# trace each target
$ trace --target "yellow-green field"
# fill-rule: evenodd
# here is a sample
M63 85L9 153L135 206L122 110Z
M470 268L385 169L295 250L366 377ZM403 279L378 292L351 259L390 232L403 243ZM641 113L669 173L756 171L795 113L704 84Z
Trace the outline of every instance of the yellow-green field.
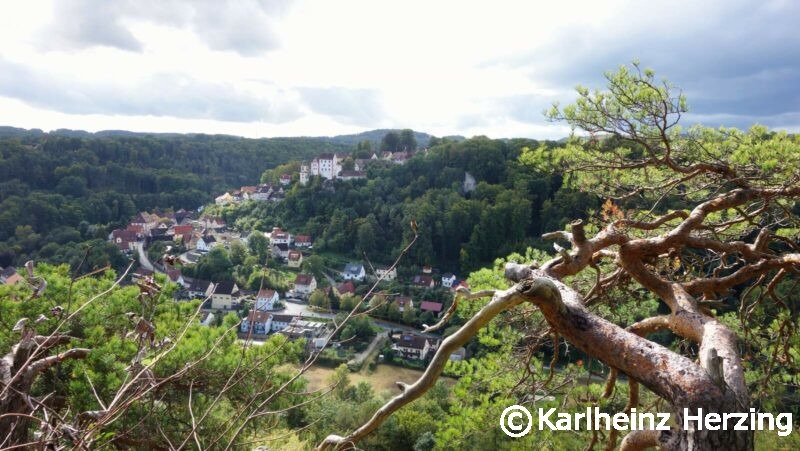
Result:
M370 383L377 394L387 389L394 394L399 393L399 390L395 384L396 381L401 381L409 384L415 382L422 372L417 370L389 365L378 365L373 373L368 373L365 366L359 373L350 373L349 378L351 384L356 384L362 381ZM313 366L303 375L309 382L308 390L315 390L329 385L330 377L334 370L333 368L318 366ZM454 384L456 380L449 378L441 378L449 384Z

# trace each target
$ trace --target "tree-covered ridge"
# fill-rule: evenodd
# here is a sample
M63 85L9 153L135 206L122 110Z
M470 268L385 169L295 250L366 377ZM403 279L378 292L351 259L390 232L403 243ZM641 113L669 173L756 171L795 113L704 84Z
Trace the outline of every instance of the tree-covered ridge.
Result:
M506 141L479 137L459 142L445 141L417 154L402 165L381 161L367 162L367 180L330 183L317 179L305 186L297 185L288 192L285 200L279 204L249 202L219 210L227 222L242 230L270 230L275 226L315 236L315 249L362 258L366 255L373 262L388 262L407 244L413 232L406 226L414 219L419 229L419 239L401 265L433 265L442 269L463 273L491 262L496 256L522 250L531 245L541 245L538 236L545 230L560 227L571 217L585 215L587 210L599 206L595 200L572 189L561 189L562 179L546 171L532 171L517 162L524 148L540 146L539 142L521 139ZM474 186L465 183L465 177L475 178ZM551 148L555 143L541 143Z
M29 258L38 257L45 261L77 263L83 254L81 243L105 239L110 230L126 222L140 211L159 209L195 209L213 199L213 193L256 182L263 171L288 161L302 159L321 151L343 151L346 146L311 138L248 139L225 136L193 135L143 136L90 136L72 137L57 133L41 134L31 132L0 139L0 266L19 264ZM100 266L109 263L121 267L120 256L110 247L98 242L92 242Z

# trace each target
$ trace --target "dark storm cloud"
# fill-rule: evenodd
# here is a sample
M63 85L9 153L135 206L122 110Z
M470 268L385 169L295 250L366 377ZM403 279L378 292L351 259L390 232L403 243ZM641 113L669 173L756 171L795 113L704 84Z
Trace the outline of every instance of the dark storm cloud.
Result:
M329 116L343 123L370 126L378 123L386 115L378 92L367 89L355 89L336 87L319 88L315 87L298 88L298 90L304 101L311 110L322 115Z
M551 88L565 90L579 84L591 87L603 87L602 73L638 58L643 66L655 69L659 77L667 77L687 95L692 114L687 120L708 120L707 125L747 127L754 122L785 125L787 118L795 119L800 110L800 35L796 26L800 15L800 2L766 1L762 2L722 2L700 6L675 4L673 10L659 17L659 10L647 18L647 11L630 10L614 23L603 23L597 27L577 26L563 28L537 51L511 59L487 62L487 66L511 67L526 70L531 77ZM509 106L511 115L520 120L530 120L530 109L515 109ZM651 8L650 4L642 3L640 8Z
M55 3L54 21L44 30L39 40L46 48L76 50L97 46L107 46L129 51L142 51L142 44L128 28L133 20L192 30L210 49L232 51L248 56L257 55L278 47L279 39L272 29L275 19L282 15L288 7L290 0L200 0L192 1L170 0L60 0Z
M273 93L265 97L251 92L244 92L228 84L208 83L178 75L158 75L131 86L91 83L40 73L0 58L0 96L13 98L35 106L64 113L81 114L139 115L167 116L198 119L211 119L238 122L263 121L273 123L288 122L301 116L302 112L290 92L273 89Z

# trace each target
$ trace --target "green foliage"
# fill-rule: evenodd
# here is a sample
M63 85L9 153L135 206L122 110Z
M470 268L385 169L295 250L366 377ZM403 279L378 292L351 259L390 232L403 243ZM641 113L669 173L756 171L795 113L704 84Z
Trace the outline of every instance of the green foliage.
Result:
M320 289L317 289L312 292L309 297L309 304L315 307L326 310L330 310L330 301L325 291Z
M219 192L255 183L265 170L290 161L298 161L322 151L344 151L348 146L309 138L244 139L226 136L191 135L67 136L55 132L48 134L24 133L17 137L0 139L0 256L12 260L4 264L20 264L29 259L77 265L74 256L78 244L96 239L105 239L110 230L124 224L139 211L194 209L212 200ZM105 254L97 260L113 263L118 270L125 266L116 248L95 246L93 252ZM53 234L58 228L68 228L71 232L64 253L42 247L48 243L59 242ZM18 236L16 232L18 226L29 227L31 232ZM292 165L277 170L289 170Z
M496 141L485 138L475 138L461 142L446 142L429 150L427 154L419 153L403 166L377 161L368 167L368 181L336 182L333 191L316 182L292 188L283 203L246 203L226 208L223 214L227 221L243 229L256 227L263 231L275 225L315 237L314 250L361 258L366 254L373 262L391 262L412 238L413 232L408 226L412 219L418 224L419 238L401 264L408 266L426 264L463 273L491 262L496 256L522 250L531 245L540 245L535 237L541 234L543 226L560 228L567 222L584 215L589 206L598 206L586 196L564 195L551 202L552 196L559 196L560 182L548 172L535 173L517 163L522 147L539 144L526 140ZM479 182L475 192L463 192L462 187L466 171ZM564 209L564 213L556 214L545 206L554 204Z
M202 327L195 316L199 302L174 303L168 290L157 297L151 322L156 326L156 341L169 337L174 346L146 350L142 363L151 364L155 379L162 380L185 370L185 374L162 388L157 398L146 396L121 413L118 419L105 428L96 447L108 446L121 431L126 431L133 438L162 440L151 435L153 430L159 430L174 443L180 443L186 436L192 415L188 409L191 384L193 412L198 417L208 410L208 415L198 430L198 439L208 448L214 440L221 439L225 444L232 435L226 424L235 410L247 403L250 396L264 389L263 380L271 380L271 387L255 398L255 402L265 401L289 376L282 366L297 362L302 350L302 342L287 342L278 334L261 345L243 349L236 336L237 316L226 316L221 327ZM134 329L125 312L142 313L142 305L138 298L139 290L133 286L109 290L116 275L110 270L97 277L86 277L71 284L68 267L39 264L34 271L48 282L44 296L27 302L19 301L29 295L27 287L0 286L0 307L5 321L13 323L21 317L35 318L42 313L51 318L35 325L39 334L48 334L58 322L49 311L55 304L65 308L64 316L81 309L62 329L76 338L71 345L92 349L87 358L80 360L65 360L42 376L35 387L36 395L64 398L62 414L70 418L78 412L101 409L96 398L111 404L117 391L131 377L127 368L138 351L136 341L125 336ZM279 394L266 404L276 411L298 402L298 395ZM3 327L0 331L0 347L5 354L19 338L18 333ZM246 430L265 430L283 422L273 416L254 419ZM222 391L230 376L239 371L246 375L228 390ZM302 392L303 381L290 384L292 393Z

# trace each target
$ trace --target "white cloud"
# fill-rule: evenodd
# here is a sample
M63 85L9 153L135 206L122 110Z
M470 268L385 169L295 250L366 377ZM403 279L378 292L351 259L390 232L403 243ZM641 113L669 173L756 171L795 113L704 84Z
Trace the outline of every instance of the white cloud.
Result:
M754 120L796 130L800 99L795 88L800 80L800 40L793 21L800 9L792 2L661 1L644 4L633 0L601 2L569 0L547 4L518 1L477 2L456 0L389 2L369 0L253 0L235 1L123 0L112 2L84 0L39 0L0 7L0 64L13 68L0 75L0 93L17 111L0 113L0 122L29 127L109 128L166 131L222 132L254 136L325 135L382 127L408 127L437 134L483 134L495 137L558 137L569 131L562 125L546 123L540 111L555 100L570 101L575 83L598 85L602 72L636 57L685 88L697 119L724 118L741 127Z

